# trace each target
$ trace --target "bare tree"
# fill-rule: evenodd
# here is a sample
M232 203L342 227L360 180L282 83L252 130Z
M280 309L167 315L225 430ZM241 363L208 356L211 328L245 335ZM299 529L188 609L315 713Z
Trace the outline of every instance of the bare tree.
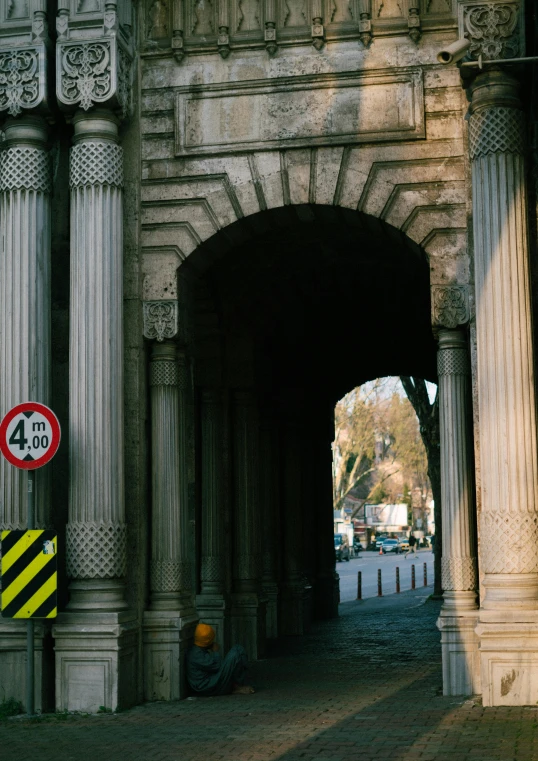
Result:
M434 596L439 598L442 594L441 569L442 545L441 483L440 448L439 411L438 392L433 403L430 402L426 383L423 379L406 376L399 376L407 396L415 411L419 421L421 437L427 454L428 466L428 474L431 486L434 502L435 537L434 550Z

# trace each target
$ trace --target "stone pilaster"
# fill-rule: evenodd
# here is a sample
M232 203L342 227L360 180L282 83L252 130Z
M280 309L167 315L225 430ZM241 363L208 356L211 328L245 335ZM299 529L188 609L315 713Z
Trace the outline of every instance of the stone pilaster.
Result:
M317 561L317 567L314 591L314 614L317 619L325 619L338 617L339 591L339 577L335 567L333 506L332 463L332 453L331 440L334 436L333 410L331 408L331 431L328 431L326 437L320 436L314 440L312 477L315 484L314 495L317 545L316 549Z
M123 442L123 287L122 204L123 166L122 148L118 145L117 121L109 110L86 113L79 111L74 118L75 132L70 167L71 205L70 413L70 465L69 520L67 528L67 573L71 580L68 612L59 617L55 628L57 703L59 709L97 711L100 705L112 709L135 702L136 647L133 618L124 599L124 583L126 560Z
M442 544L442 584L444 591L444 603L438 623L441 634L443 665L443 690L445 695L475 694L480 692L478 649L478 639L474 631L478 620L477 601L477 571L473 468L470 399L470 366L465 333L461 330L444 330L439 332L438 374L440 409L442 516L443 533Z
M187 382L179 365L176 345L171 341L163 341L152 345L149 375L151 407L152 495L150 582L150 609L144 613L144 693L147 700L173 700L185 696L186 686L183 664L185 651L195 618L191 602L191 563L182 553L181 537L187 525L187 506L181 480L186 476L181 467L180 434L182 426L180 419L180 389ZM145 335L164 335L162 309L148 309L145 303ZM167 324L177 324L177 303L163 302L163 310L171 317Z
M3 126L6 147L0 155L0 415L4 414L15 405L30 400L50 405L50 203L51 183L49 155L45 147L48 129L44 119L38 116L23 115L16 119L8 119ZM24 702L24 680L26 640L26 624L19 621L0 619L0 695L12 696ZM1 456L0 461L0 530L25 529L27 525L27 473L13 467ZM43 528L49 524L50 494L50 466L35 471L36 501L36 527ZM47 655L43 648L45 626L38 625L36 633L36 690L35 703L37 711L47 707L44 665Z
M256 401L251 391L236 391L233 396L233 471L235 500L233 514L233 546L232 640L245 646L250 658L262 657L265 649L265 607L260 598L261 559L260 555L261 545L259 511L259 433Z
M502 71L493 70L479 75L471 84L469 144L472 167L475 262L482 509L480 521L480 561L485 591L477 632L480 638L481 679L484 705L535 705L538 700L538 469L536 433L536 409L529 269L529 244L527 224L525 162L525 128L517 81Z
M228 618L229 604L225 589L224 545L223 474L222 470L223 426L222 392L217 389L206 389L201 392L201 502L201 590L195 602L200 620L213 626L216 631L216 638L221 647L227 649L229 645Z

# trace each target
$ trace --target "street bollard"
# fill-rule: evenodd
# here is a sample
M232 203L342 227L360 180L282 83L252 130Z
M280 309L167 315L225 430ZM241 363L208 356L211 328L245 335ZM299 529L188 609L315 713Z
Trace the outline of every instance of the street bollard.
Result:
M362 572L358 570L357 581L357 600L362 600Z
M424 562L423 567L423 572L424 584L425 588L428 584L427 571L427 564L428 563Z
M382 580L381 569L378 569L378 596L382 596Z
M415 566L414 563L411 567L411 589L415 589L416 588L415 575Z
M400 571L399 567L396 567L396 593L400 593Z

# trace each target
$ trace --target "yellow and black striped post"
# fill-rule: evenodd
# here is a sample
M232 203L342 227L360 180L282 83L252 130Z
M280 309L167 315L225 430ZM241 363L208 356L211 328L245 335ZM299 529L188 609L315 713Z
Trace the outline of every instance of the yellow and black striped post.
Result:
M1 600L2 617L21 619L43 619L57 617L57 536L53 530L13 530L1 532L1 581L2 585Z

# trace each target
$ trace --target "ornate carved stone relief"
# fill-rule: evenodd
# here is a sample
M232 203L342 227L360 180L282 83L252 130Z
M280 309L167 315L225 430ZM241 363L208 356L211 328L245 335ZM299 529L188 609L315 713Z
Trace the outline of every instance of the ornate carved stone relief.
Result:
M120 108L124 113L127 108L130 88L130 56L119 44L116 37L112 36L86 42L80 41L60 41L57 47L57 97L60 105L73 108L79 106L86 111L96 104L104 104L113 108Z
M120 145L97 141L88 141L83 143L78 143L72 148L70 158L70 184L72 188L83 187L94 185L106 185L123 188L123 152Z
M170 339L176 336L178 332L178 305L177 301L146 301L143 306L144 322L144 336L149 339L155 339L160 342L166 339Z
M469 127L469 147L471 159L475 159L481 156L497 153L524 153L526 142L525 129L523 113L517 109L500 106L481 110L471 116Z
M520 4L516 2L469 2L460 7L460 35L465 36L471 40L470 57L477 59L480 55L485 59L511 58L522 54L522 48L521 29L519 23L519 12Z
M432 301L433 323L447 328L452 329L469 322L469 307L468 288L465 286L448 286L446 287L438 287L432 288Z
M47 152L38 148L22 147L13 147L0 152L0 191L8 191L22 189L46 193L51 193L50 158Z
M12 116L18 116L23 110L30 110L44 104L45 98L45 70L46 62L44 45L40 44L31 47L0 49L0 112L5 111Z
M73 579L112 578L120 578L125 575L126 555L126 524L89 522L72 522L67 525L66 543L67 555L67 572L69 577Z

